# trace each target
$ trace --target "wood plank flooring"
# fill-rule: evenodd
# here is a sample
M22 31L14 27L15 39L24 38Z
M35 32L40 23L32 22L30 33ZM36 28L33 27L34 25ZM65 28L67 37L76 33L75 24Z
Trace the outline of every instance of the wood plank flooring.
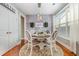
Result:
M62 48L64 52L64 56L76 56L76 54L75 54L65 47L58 42L55 43Z

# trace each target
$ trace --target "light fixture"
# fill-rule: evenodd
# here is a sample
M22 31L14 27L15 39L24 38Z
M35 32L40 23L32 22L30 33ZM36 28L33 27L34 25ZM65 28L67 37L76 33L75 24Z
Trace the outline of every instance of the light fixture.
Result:
M37 18L39 21L42 20L43 16L42 18L42 14L41 16L40 13L41 3L38 3L38 9Z
M37 20L39 21L43 19L42 15L38 14L37 15Z
M52 3L52 5L55 5L55 3Z
M38 3L38 8L41 8L41 3Z

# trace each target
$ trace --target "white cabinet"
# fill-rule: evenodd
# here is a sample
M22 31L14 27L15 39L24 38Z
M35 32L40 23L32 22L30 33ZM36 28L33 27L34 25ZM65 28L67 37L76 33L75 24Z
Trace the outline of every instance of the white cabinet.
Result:
M9 47L12 47L17 43L18 39L18 22L17 15L11 12L9 12L9 33L10 31L9 38L9 43L10 43Z
M6 9L0 5L0 55L4 52L6 52L4 51L8 49L8 37L7 33L8 29L8 14L7 16L8 13Z
M4 7L1 5L0 6L0 55L4 54L6 52L10 49L12 48L17 44L18 40L18 22L17 15Z

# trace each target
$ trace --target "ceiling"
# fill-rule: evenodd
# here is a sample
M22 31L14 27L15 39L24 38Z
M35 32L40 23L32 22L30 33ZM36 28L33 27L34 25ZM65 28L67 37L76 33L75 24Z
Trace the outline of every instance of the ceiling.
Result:
M63 8L66 4L67 3L41 3L41 7L39 9L38 4L39 3L13 3L13 4L15 7L26 15L38 15L36 14L46 15L55 14Z

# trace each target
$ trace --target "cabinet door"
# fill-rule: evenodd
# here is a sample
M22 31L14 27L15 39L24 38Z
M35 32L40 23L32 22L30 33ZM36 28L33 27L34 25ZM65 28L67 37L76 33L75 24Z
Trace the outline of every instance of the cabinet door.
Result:
M17 15L15 13L9 12L9 33L10 31L9 36L9 45L10 43L9 47L12 48L17 44L18 40L18 22Z
M4 7L0 5L0 55L1 55L7 51L8 49L8 41L9 43L8 38L8 10Z

